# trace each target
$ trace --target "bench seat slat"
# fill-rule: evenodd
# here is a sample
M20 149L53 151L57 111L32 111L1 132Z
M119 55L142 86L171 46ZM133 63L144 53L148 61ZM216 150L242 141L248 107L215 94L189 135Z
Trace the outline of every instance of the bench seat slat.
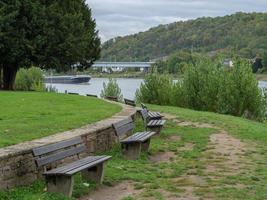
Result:
M45 174L49 174L51 172L54 174L62 173L66 172L71 168L75 168L75 166L79 165L83 165L87 163L89 163L97 159L99 159L99 156L88 156L88 157L81 159L78 160L74 162L68 164L61 167L56 168L50 171L45 173Z
M73 155L78 154L82 152L86 151L86 147L83 145L63 151L50 155L40 158L36 159L37 165L39 166L43 166L50 163L60 160Z
M61 175L71 176L76 173L88 168L93 167L110 159L112 157L110 156L90 156L85 158L69 164L62 167L57 168L44 173L44 175L48 176Z
M149 117L152 118L162 118L163 116L158 112L153 112L149 111L148 114Z
M39 156L45 154L61 149L71 146L76 145L82 143L82 141L81 137L76 137L76 138L69 140L57 143L36 148L33 149L33 152L34 156Z
M85 165L72 170L66 173L68 175L72 175L85 169L93 167L110 159L111 157L112 156L108 156L104 157L98 160L92 162Z
M147 127L152 127L163 126L164 125L166 121L164 120L151 120L147 125Z
M121 141L121 143L125 143L138 142L143 142L147 140L149 138L156 134L155 132L139 132Z

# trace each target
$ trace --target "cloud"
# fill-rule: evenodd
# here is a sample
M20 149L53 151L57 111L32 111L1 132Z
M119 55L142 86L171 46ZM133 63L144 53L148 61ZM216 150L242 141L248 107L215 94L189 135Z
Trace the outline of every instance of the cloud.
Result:
M166 24L178 21L198 18L204 16L221 16L241 11L244 12L267 12L267 0L191 0L87 0L88 5L92 8L93 16L96 20L100 35L103 41L119 36L123 36L143 31L160 24Z

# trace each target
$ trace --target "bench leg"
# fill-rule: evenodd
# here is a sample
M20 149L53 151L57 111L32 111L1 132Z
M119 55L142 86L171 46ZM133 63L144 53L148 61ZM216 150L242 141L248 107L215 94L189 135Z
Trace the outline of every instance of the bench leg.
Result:
M142 143L142 151L147 152L148 152L150 143L150 139L147 140Z
M163 126L159 126L157 127L148 127L149 130L157 133L155 134L158 135L159 135L161 131Z
M85 170L84 170L81 172L82 178L84 181L93 181L97 183L98 184L102 184L104 175L104 167L105 163L101 163L96 166Z
M70 197L72 196L74 180L73 176L46 176L47 186L47 191L49 192L56 193L60 193L64 195L65 196Z
M141 143L130 143L126 144L122 144L122 148L123 154L125 158L131 160L135 160L139 158L141 151Z

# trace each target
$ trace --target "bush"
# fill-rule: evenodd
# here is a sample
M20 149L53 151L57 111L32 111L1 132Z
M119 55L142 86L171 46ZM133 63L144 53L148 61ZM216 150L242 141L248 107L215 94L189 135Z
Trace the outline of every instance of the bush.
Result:
M146 102L154 104L163 105L170 105L171 101L171 97L173 85L173 80L167 75L161 75L157 73L154 73L147 75L144 80L144 83L141 84L140 89L136 91L136 98L137 102Z
M100 96L103 98L105 98L107 96L117 97L119 101L122 101L123 99L123 95L121 94L121 90L118 85L116 79L109 78L109 80L107 84L104 81L103 86L103 90L101 90L101 92Z
M208 111L239 116L243 116L252 119L261 120L265 116L266 106L266 99L264 94L258 86L258 82L252 72L252 70L249 62L242 60L235 60L233 68L228 68L221 64L223 62L214 62L209 59L203 59L195 65L191 64L187 68L184 75L184 79L176 82L173 82L171 78L165 75L153 74L146 77L144 82L136 94L137 99L142 102L163 105L171 105L189 108L197 110Z
M36 67L33 67L29 69L23 69L23 68L18 71L15 82L15 88L16 90L27 91L45 91L44 79L42 70L41 69Z

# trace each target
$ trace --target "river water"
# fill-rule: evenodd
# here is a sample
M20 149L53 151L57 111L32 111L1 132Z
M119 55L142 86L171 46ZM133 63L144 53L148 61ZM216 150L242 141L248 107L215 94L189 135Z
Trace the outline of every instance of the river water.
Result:
M46 84L46 86L50 86L51 85L57 89L59 93L64 93L65 91L69 92L78 93L81 95L91 94L100 96L101 91L103 87L103 83L106 82L107 84L108 80L107 78L92 78L89 83L83 84ZM117 78L117 82L122 91L122 93L124 98L134 99L136 90L138 89L143 81L143 79L135 79ZM259 81L259 87L262 88L267 88L267 82L265 81Z

